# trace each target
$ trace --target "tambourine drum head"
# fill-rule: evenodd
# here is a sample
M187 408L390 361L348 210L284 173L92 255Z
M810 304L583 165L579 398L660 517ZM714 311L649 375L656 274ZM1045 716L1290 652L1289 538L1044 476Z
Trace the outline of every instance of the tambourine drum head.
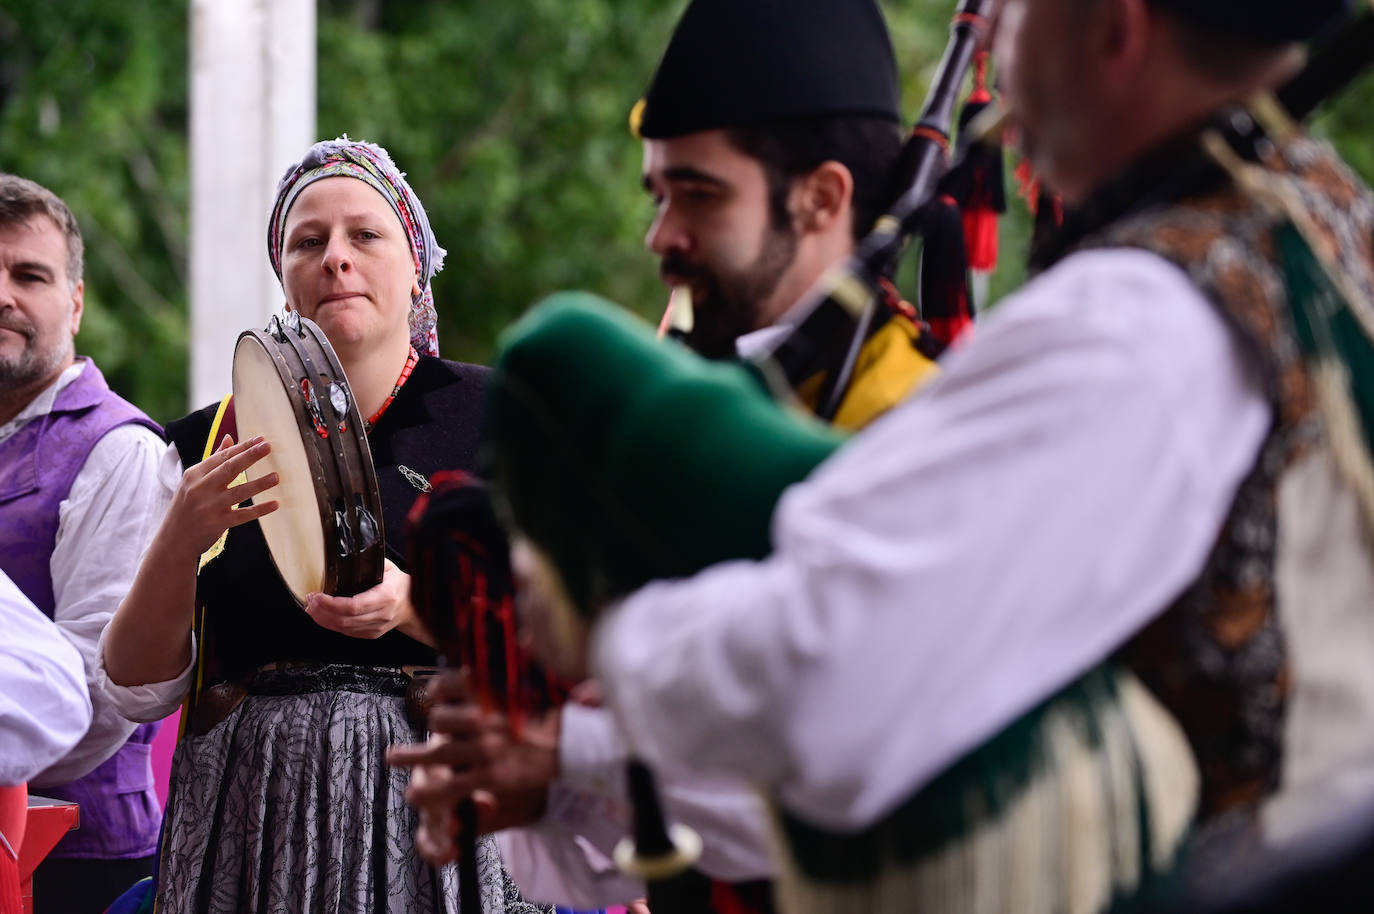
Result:
M275 471L279 474L279 484L258 497L277 501L280 507L259 521L273 559L288 589L303 603L307 594L322 590L326 565L323 529L314 476L295 411L269 353L255 338L244 336L236 347L233 365L234 406L240 441L260 435L270 443L271 452L246 471L250 481Z

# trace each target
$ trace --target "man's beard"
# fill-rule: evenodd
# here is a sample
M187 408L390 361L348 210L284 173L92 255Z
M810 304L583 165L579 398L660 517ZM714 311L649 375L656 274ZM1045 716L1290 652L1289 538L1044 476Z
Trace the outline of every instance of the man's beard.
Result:
M36 328L8 318L0 318L0 329L11 330L22 335L26 341L24 348L14 356L0 356L0 390L14 390L46 377L61 363L65 353L60 349L42 350L36 347Z
M782 276L795 260L798 242L796 232L790 226L783 229L771 228L767 230L759 256L743 271L727 275L717 273L704 266L690 263L672 254L664 257L661 267L663 273L694 282L699 291L693 302L693 325L686 343L700 355L712 359L733 359L736 355L735 339L759 326L758 312L763 301L774 292Z

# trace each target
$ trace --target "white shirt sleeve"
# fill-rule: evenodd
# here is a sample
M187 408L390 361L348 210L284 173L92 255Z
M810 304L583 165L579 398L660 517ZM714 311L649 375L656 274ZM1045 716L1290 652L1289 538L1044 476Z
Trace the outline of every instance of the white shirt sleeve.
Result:
M774 553L765 561L723 563L685 581L651 583L606 615L593 633L593 667L634 751L655 765L680 760L745 777L818 826L849 830L869 825L957 759L1107 656L1170 604L1199 573L1242 480L1252 467L1273 418L1256 375L1224 321L1178 269L1148 252L1116 250L1075 254L992 312L971 342L948 355L941 378L852 439L807 480L786 492L773 518Z
M620 904L644 894L644 884L619 874L611 860L615 845L629 834L632 816L625 778L628 753L611 714L603 709L569 705L562 710L559 778L551 785L548 807L543 821L534 827L510 830L503 838L503 858L523 893L534 901L579 907ZM707 876L729 882L771 878L774 874L767 806L755 790L727 776L676 769L656 772L661 797L671 820L691 826L703 838L703 854L697 865Z
M109 432L93 448L59 509L59 525L50 565L55 601L54 622L83 658L93 706L93 722L85 737L69 755L33 779L36 786L63 784L80 777L113 755L131 734L135 723L125 718L100 690L98 643L103 630L131 586L136 570L169 504L172 493L161 480L157 468L167 445L146 427L128 423Z
M86 732L91 720L91 705L80 655L62 636L56 625L32 604L4 572L0 570L0 628L5 634L0 640L0 787L25 782L67 753Z
M525 899L535 904L587 909L621 905L646 896L643 882L621 874L608 855L583 837L550 822L529 827L508 829L495 834L502 859Z
M680 764L659 768L655 773L660 796L671 819L690 826L702 836L704 848L698 868L711 877L729 882L772 878L770 812L755 788L720 772L701 772ZM612 714L606 709L569 705L563 709L560 742L560 779L566 788L599 796L607 800L608 807L574 803L551 804L550 815L609 854L620 837L627 833L632 815L626 781L626 768L630 755ZM614 829L613 839L606 831L607 821Z
M128 721L147 722L163 719L178 708L192 687L197 658L195 636L191 636L190 659L185 669L171 681L133 686L121 686L111 681L104 666L104 646L105 638L103 630L96 648L93 693L97 694ZM177 448L173 445L167 445L158 464L157 473L158 484L167 494L168 503L178 487L184 471Z

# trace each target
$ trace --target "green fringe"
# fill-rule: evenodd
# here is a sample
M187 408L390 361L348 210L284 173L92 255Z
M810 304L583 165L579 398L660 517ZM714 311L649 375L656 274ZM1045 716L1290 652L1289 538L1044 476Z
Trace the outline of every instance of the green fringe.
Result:
M1345 365L1350 377L1350 395L1359 417L1366 447L1374 453L1374 346L1348 302L1333 282L1304 238L1292 222L1287 222L1277 230L1276 239L1282 263L1292 317L1300 348L1309 361L1321 358L1335 358Z
M798 866L809 878L830 882L861 882L870 880L888 865L909 865L938 852L951 843L967 840L979 829L998 820L1046 766L1042 726L1049 711L1063 713L1079 727L1088 744L1096 749L1103 744L1097 709L1117 703L1118 696L1112 667L1108 664L1090 672L1027 713L919 790L914 796L869 829L856 833L838 833L815 827L787 813L781 813L782 829ZM1148 812L1142 796L1140 820L1142 859L1150 860Z

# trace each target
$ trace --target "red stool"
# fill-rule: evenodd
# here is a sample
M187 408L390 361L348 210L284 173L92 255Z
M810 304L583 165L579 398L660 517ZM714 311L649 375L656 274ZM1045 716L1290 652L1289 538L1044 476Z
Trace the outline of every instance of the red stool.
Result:
M0 914L20 914L22 908L18 858L18 850L22 845L26 824L26 785L20 784L0 788Z
M32 881L34 870L67 832L79 826L79 811L77 805L68 801L28 796L26 826L22 842L18 850L18 873L23 914L33 914Z

